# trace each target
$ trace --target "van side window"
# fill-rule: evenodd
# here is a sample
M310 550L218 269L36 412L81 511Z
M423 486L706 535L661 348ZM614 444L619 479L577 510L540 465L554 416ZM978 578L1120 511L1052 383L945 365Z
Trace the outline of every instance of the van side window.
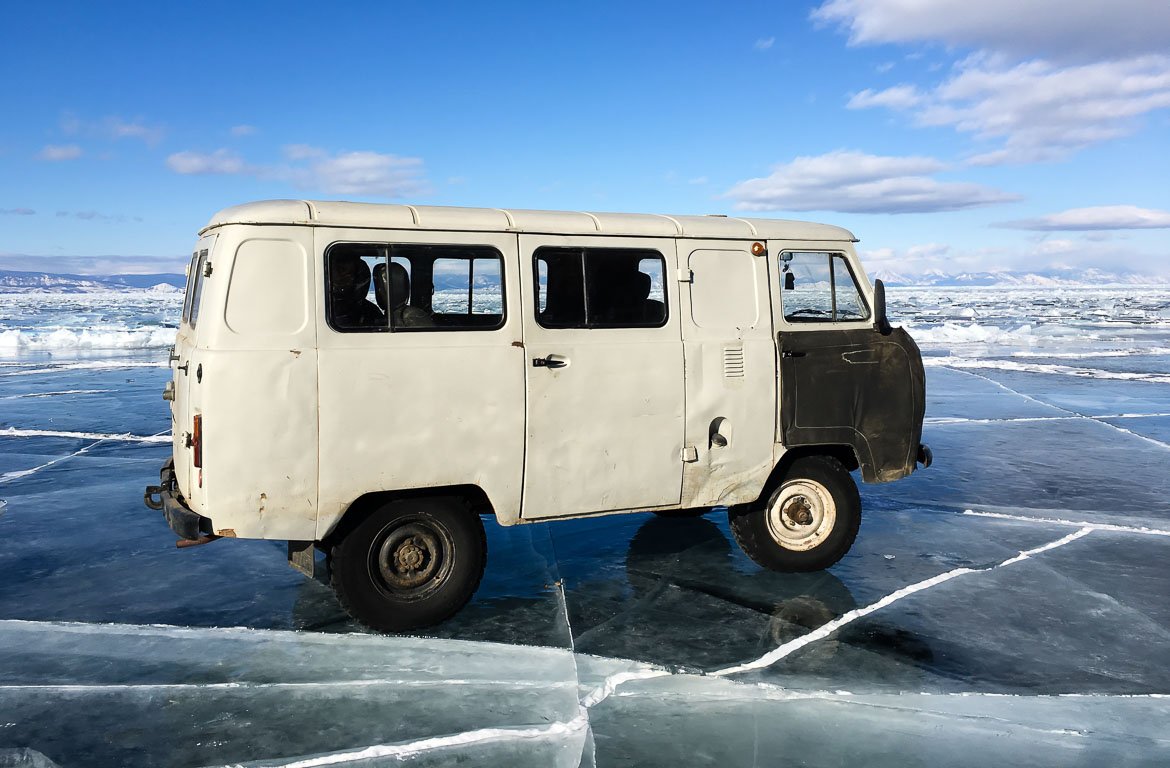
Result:
M504 323L503 262L501 254L493 248L485 246L391 244L378 243L339 243L331 246L326 253L327 322L336 330L344 332L389 332L435 330L489 330L501 327Z
M868 319L869 312L847 261L842 254L803 252L789 252L781 255L779 263L781 276L781 300L785 321L792 323L817 323L862 321Z
M664 290L665 260L659 252L646 249L542 247L534 253L534 267L538 294L536 298L536 319L543 328L591 328L660 327L666 323L667 313Z

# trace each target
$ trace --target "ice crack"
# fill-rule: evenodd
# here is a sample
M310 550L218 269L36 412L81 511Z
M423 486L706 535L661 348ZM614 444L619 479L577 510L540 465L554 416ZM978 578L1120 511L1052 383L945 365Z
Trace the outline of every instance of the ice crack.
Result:
M966 574L986 572L1017 563L1037 554L1066 545L1091 533L1094 529L1090 527L1084 527L1076 532L1038 547L1024 551L998 564L984 568L958 568L907 586L885 596L873 603L846 613L813 631L792 640L755 660L712 672L712 676L721 677L767 667L785 658L801 648L823 639L842 627L916 593L936 586Z

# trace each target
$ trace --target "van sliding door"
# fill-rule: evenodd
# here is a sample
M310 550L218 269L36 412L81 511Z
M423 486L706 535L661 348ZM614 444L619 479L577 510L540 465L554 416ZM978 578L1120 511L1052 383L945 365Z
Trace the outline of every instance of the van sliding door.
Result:
M526 444L522 517L530 519L577 515L598 511L677 505L681 495L684 406L683 362L675 277L675 242L671 239L599 238L521 235L519 248L523 299L526 393Z

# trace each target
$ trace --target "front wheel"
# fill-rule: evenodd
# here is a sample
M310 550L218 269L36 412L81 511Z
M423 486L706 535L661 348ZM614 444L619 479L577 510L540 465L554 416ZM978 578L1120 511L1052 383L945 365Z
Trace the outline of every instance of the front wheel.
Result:
M331 549L331 584L343 608L357 621L378 632L400 632L431 626L450 618L466 604L479 585L486 565L486 538L480 518L457 499L413 499L392 501L380 507L350 530Z
M730 527L741 549L756 563L773 571L786 572L805 572L825 569L839 561L852 546L860 527L861 503L857 487L849 473L838 460L824 456L811 456L795 460L765 505L728 510Z

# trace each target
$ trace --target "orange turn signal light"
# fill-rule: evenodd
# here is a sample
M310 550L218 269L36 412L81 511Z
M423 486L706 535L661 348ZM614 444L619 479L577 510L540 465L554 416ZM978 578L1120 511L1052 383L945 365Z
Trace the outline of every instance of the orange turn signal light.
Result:
M202 468L202 418L201 414L196 414L194 418L192 434L193 462L194 467L198 468Z
M765 253L766 249L765 245L760 242L755 242L751 247L751 253L755 256L759 256Z

